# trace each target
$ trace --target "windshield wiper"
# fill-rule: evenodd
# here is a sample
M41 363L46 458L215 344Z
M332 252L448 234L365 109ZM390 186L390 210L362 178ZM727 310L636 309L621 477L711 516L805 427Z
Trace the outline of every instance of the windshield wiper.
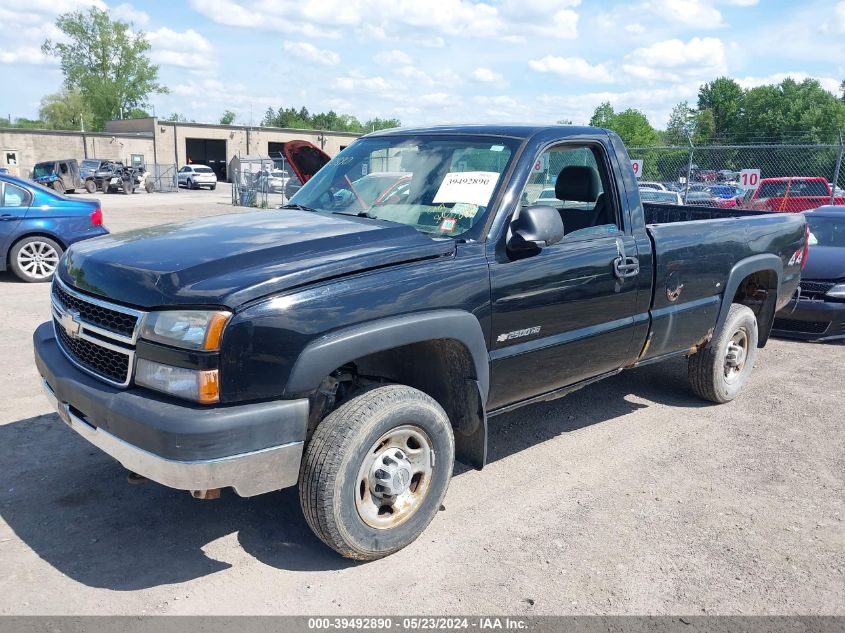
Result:
M334 211L333 214L345 215L355 217L362 217L370 219L379 219L373 215L366 211L362 211L354 213L349 213L341 211Z
M303 205L296 203L291 204L285 204L278 208L287 209L293 209L310 212L318 212L319 210L314 208Z

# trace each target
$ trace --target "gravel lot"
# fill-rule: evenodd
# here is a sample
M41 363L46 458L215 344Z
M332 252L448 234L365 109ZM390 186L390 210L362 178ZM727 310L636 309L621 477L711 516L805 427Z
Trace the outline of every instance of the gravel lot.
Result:
M248 500L230 494L217 501L197 501L153 483L128 486L122 468L62 425L41 395L29 340L35 326L48 318L48 286L22 284L9 274L0 274L0 312L7 331L0 343L0 614L166 614L407 613L620 614L845 614L845 418L842 414L844 346L772 341L760 355L750 385L738 401L721 407L704 404L688 392L683 360L629 371L555 402L530 407L491 420L491 464L481 473L458 466L443 510L417 543L382 561L359 565L337 557L311 534L302 518L294 488ZM175 220L232 212L227 185L216 191L101 196L107 225L114 232Z

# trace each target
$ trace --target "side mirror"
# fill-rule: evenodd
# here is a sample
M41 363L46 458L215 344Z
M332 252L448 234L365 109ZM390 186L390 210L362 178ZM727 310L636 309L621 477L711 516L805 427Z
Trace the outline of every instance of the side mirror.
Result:
M553 207L540 205L534 205L521 208L517 217L510 223L510 235L507 245L510 250L519 251L542 249L560 242L564 236L564 227L559 211Z

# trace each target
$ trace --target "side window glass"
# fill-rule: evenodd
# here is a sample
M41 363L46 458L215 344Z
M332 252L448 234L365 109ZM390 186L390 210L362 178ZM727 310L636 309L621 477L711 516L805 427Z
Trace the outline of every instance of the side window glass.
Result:
M27 205L28 193L24 190L16 186L6 182L3 200L3 207L22 207Z
M67 174L68 172L68 168L67 164L63 163L61 163L60 166L60 170L62 174Z
M621 228L613 196L609 192L609 181L605 163L596 147L582 145L563 145L548 149L536 160L521 200L522 205L546 205L557 208L564 223L565 239L603 235L618 232Z

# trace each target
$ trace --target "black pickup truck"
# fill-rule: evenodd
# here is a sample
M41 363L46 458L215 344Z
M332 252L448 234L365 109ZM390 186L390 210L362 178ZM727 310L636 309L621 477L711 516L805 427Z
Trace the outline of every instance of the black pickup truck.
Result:
M486 462L488 418L521 406L556 397L630 367L686 354L692 392L720 404L737 397L769 335L774 315L796 291L807 246L804 216L642 204L627 152L617 136L605 130L566 126L452 126L377 132L360 139L332 159L299 166L307 181L285 208L190 221L82 242L66 251L52 286L52 319L34 332L35 358L46 393L67 425L136 474L202 498L215 498L226 486L245 497L298 485L305 518L320 539L346 557L368 560L388 555L415 540L435 516L448 487L455 458L480 469ZM557 198L534 202L550 186Z

